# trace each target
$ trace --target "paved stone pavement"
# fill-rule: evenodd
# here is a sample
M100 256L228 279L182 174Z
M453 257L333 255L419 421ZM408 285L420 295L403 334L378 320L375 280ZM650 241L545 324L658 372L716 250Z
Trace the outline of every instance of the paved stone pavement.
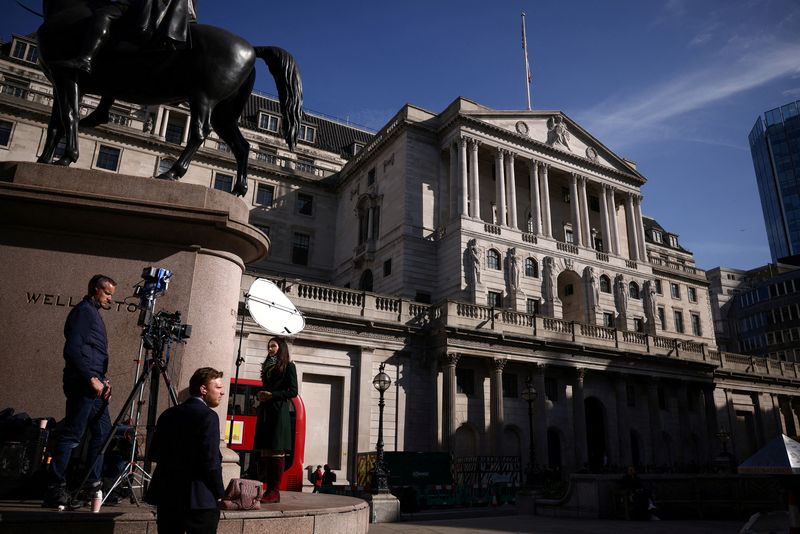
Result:
M525 515L502 516L418 521L413 520L387 524L371 524L369 530L369 534L484 534L509 533L564 534L737 534L743 525L743 521L702 521L698 520L637 522L631 521L553 518Z

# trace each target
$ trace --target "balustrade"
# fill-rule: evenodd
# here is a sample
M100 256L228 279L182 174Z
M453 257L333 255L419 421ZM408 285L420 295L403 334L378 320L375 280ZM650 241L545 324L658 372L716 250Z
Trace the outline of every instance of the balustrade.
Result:
M577 246L569 243L557 242L556 245L558 250L576 255L579 254L579 250Z

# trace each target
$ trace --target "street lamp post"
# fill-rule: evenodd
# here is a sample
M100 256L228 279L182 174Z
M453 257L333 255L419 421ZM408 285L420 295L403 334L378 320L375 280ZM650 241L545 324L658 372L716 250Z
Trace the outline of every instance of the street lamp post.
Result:
M384 372L385 364L381 363L378 374L374 378L372 383L379 393L379 417L378 438L376 446L376 461L373 473L373 479L374 483L373 492L381 494L389 494L388 479L389 474L385 464L384 457L383 425L384 401L384 394L391 384L391 378Z
M522 392L522 398L528 403L529 429L529 454L528 477L528 486L533 487L533 480L535 453L533 433L533 404L536 399L538 394L533 385L531 377L528 376L525 387Z

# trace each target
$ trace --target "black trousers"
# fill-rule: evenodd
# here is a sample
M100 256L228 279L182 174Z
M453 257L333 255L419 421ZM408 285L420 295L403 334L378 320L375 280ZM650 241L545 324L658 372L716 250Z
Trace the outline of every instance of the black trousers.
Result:
M156 520L158 529L158 534L216 534L220 516L219 509L186 510L178 509L166 509L160 506L157 511L157 516Z

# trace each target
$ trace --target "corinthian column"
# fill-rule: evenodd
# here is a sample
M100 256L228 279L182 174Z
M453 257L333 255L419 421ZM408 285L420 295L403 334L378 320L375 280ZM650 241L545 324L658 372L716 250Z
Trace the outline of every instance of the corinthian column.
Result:
M539 235L541 231L541 215L540 200L538 163L534 160L531 160L529 165L530 191L530 195L532 227L526 230L531 232L536 235Z
M454 442L456 430L456 368L460 355L457 353L448 353L442 358L443 372L443 404L442 408L443 414L443 441L444 449L451 451L454 449Z
M601 229L604 247L604 252L609 252L612 247L612 239L610 235L608 206L607 191L607 185L601 185L600 207Z
M573 387L573 407L574 419L573 424L575 439L574 447L576 464L579 468L588 463L586 428L584 394L584 382L586 370L580 367L577 371L577 373Z
M578 245L583 245L582 228L580 218L580 211L577 181L577 174L573 173L571 176L571 188L570 199L571 217L573 237L573 244Z
M615 255L620 255L619 230L617 220L615 194L615 189L612 187L608 187L608 217L610 228L610 235L612 244L611 249Z
M468 197L467 157L467 139L463 136L458 139L459 163L459 189L458 216L467 215Z
M580 211L582 227L582 238L583 236L582 244L588 248L594 248L591 236L591 230L589 222L589 215L587 195L587 178L582 176L578 178L579 182L580 207L581 211Z
M627 233L629 244L629 258L636 261L640 260L639 253L638 234L638 226L635 222L635 218L633 200L633 193L627 193L626 198L626 211Z
M471 205L470 215L477 219L481 219L480 208L480 193L479 174L478 149L481 141L473 140L470 144L470 193Z
M506 226L506 201L505 184L504 161L504 151L498 148L495 161L496 173L496 193L497 225L500 226Z
M642 262L647 260L645 236L641 208L641 203L644 198L640 195L635 195L633 200L635 221L637 228L637 236L639 247L639 255Z
M514 169L515 155L511 152L506 153L506 178L508 182L507 192L508 198L509 225L511 228L518 229L517 211L516 190L515 170Z
M503 438L504 418L503 387L502 378L506 360L501 358L494 358L491 363L490 394L490 415L491 443L493 454L497 456L503 455Z
M540 197L542 204L542 234L547 237L552 237L552 228L550 204L549 171L549 164L543 164L542 171L540 178Z

